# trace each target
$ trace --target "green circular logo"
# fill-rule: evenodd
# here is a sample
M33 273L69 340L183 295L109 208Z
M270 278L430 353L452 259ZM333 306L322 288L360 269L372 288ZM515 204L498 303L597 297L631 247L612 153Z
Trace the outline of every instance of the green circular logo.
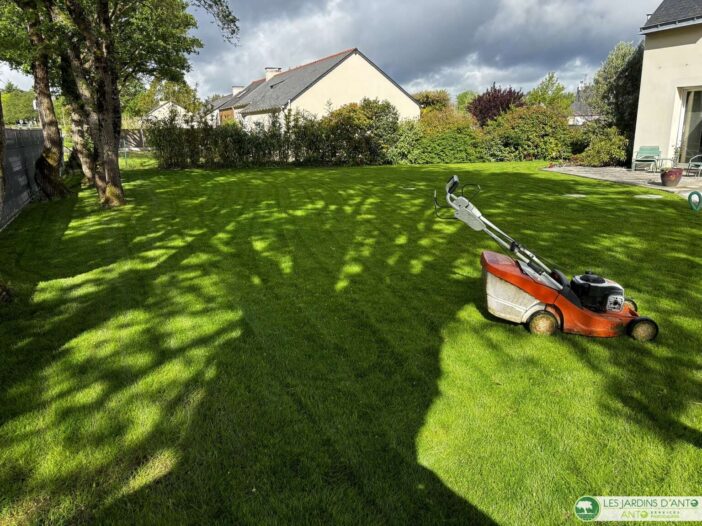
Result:
M693 499L690 504L691 504L692 507L696 507L700 504L699 503L697 499Z
M600 512L600 506L598 502L595 498L588 496L583 496L576 501L574 509L575 510L575 514L581 521L591 521L597 518Z

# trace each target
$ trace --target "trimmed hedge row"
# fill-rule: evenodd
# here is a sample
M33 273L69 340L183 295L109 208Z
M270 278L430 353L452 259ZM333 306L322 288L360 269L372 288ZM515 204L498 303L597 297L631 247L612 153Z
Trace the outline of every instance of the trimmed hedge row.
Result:
M194 123L188 128L179 127L175 118L157 123L148 130L148 137L163 168L264 166L292 163L312 165L426 164L537 160L556 161L574 160L579 163L597 166L620 163L625 157L626 141L615 128L603 129L591 125L578 129L570 129L563 113L541 106L526 106L514 108L481 127L473 117L450 108L425 111L419 121L400 122L396 109L386 101L364 99L361 103L346 105L320 119L298 113L288 113L273 116L267 126L259 124L247 130L235 123L214 128L203 122Z
M396 142L399 123L398 111L389 103L376 100L365 99L360 103L346 105L321 119L298 113L288 112L271 116L267 124L258 123L249 129L244 129L235 121L215 128L203 121L190 122L188 127L179 126L177 117L173 116L163 121L153 124L147 132L149 143L154 149L159 165L165 168L262 166L290 163L326 165L356 165L388 163L387 150Z

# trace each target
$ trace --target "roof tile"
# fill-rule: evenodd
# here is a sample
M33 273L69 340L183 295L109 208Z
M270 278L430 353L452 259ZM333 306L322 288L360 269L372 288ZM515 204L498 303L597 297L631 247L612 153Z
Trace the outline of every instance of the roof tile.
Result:
M682 22L692 21L699 18L702 19L702 0L664 0L649 18L641 29L643 31L659 29L668 29L668 26L673 26Z
M313 84L323 76L357 50L353 48L329 56L279 73L267 81L260 79L250 84L236 101L231 101L224 106L243 108L242 113L246 114L267 111L281 108Z

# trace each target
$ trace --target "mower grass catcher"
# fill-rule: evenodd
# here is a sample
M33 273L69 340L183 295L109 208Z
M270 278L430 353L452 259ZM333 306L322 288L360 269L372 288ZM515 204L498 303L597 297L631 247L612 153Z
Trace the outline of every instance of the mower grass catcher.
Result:
M455 195L460 183L457 176L453 176L446 185L446 202L454 210L453 218L463 222L476 231L483 231L503 249L510 253L512 257L486 250L480 257L486 291L488 311L496 317L517 323L525 324L533 334L551 335L560 329L564 332L593 337L614 337L626 334L639 341L650 341L656 338L659 330L657 324L651 319L638 315L636 302L625 297L624 290L619 284L588 272L569 281L564 273L555 268L551 268L542 260L505 233L483 216L464 194L462 189L459 196ZM439 206L435 191L434 203L438 215Z

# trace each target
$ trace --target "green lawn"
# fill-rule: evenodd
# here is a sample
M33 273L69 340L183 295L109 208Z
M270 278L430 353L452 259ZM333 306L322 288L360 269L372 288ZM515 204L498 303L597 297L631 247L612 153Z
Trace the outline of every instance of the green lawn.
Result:
M452 166L161 172L151 168L125 172L129 206L115 211L99 211L93 190L61 203L34 205L0 235L0 268L17 293L17 302L0 310L0 523L325 524L421 524L454 523L547 524L574 523L573 504L580 495L696 495L702 487L702 242L702 214L692 214L684 200L667 194L660 200L634 199L647 190L540 172L538 163ZM657 344L563 336L537 339L520 327L491 319L484 308L478 255L493 244L458 222L439 222L433 215L430 193L454 173L484 188L475 201L492 221L569 272L596 271L620 282L662 329Z

